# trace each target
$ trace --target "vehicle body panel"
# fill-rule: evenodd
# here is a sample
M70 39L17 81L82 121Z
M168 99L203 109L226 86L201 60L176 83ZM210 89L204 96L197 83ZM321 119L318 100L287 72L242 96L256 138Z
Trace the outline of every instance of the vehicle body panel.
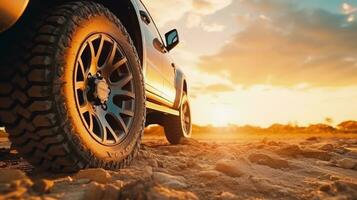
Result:
M129 0L135 10L139 23L141 35L142 48L141 53L142 57L142 65L145 82L147 100L160 106L150 106L154 109L164 112L166 111L163 109L159 109L163 106L173 109L178 109L181 101L183 86L184 81L185 83L185 77L181 70L177 68L172 59L169 52L165 48L165 43L162 38L160 33L157 28L155 23L145 5L139 0ZM29 0L0 0L0 32L10 28L13 25L18 21L29 3ZM150 23L142 19L142 12L145 12L150 19ZM162 48L157 48L157 40L161 44ZM97 0L99 3L103 0Z
M28 4L29 0L0 0L0 32L2 32L6 30L16 23L16 22L21 16L26 8Z

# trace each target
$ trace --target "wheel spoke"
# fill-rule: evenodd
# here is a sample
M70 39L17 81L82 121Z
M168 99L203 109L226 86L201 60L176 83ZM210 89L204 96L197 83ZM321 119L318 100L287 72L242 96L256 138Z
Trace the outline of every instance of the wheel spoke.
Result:
M130 110L127 110L121 109L120 113L130 117L133 117L134 116L134 112Z
M121 58L117 63L114 64L113 62L113 67L111 73L121 66L125 64L127 62L127 58L125 57Z
M97 69L95 68L97 68L96 65L97 65L96 60L96 55L94 47L92 41L88 41L87 44L89 46L91 55L91 60L90 65L88 69L88 73L86 74L91 73L93 75L95 74Z
M98 63L99 58L102 53L104 44L104 40L105 41L103 36L101 34L100 38L100 42L97 53L96 54L95 58L97 63L95 64L99 64Z
M114 60L116 53L117 48L117 44L115 41L111 49L109 56L107 58L105 63L108 65L113 65Z
M78 64L81 70L84 80L86 79L88 75L87 71L86 71L82 60L81 57L79 57ZM78 74L78 69L77 72Z
M106 118L107 112L102 112L100 117L99 118L100 123L101 139L103 143L107 143L108 141L108 134L112 135L116 143L119 139L112 127L112 126L108 121ZM118 119L118 118L114 116L111 117L114 117L117 121Z
M123 87L129 83L133 78L131 74L129 74L120 80L116 82L112 83L112 85L115 85L113 86L121 88Z
M90 111L89 116L89 122L88 129L92 132L93 132L94 124L94 120L93 122L94 119L92 114Z
M184 120L187 124L190 123L190 118L186 116L184 119Z
M112 99L110 99L107 103L107 112L113 115L113 116L117 116L118 115L121 113L121 109L115 104L114 104Z
M126 97L130 99L135 99L135 94L132 92L120 89L114 89L116 90L112 90L111 93L111 94L114 98L115 96Z
M118 142L119 140L119 138L116 133L109 124L108 122L107 124L105 132L106 130L106 134L107 138L106 139L108 138L108 130L109 132L113 137L115 142Z
M75 83L75 84L76 89L79 89L83 91L85 90L85 86L86 86L84 81L79 81Z
M87 104L83 105L80 105L79 110L81 114L83 114L87 112L90 112L89 108Z
M121 128L122 128L125 134L129 133L128 132L128 128L125 123L122 117L120 116L115 117L119 120Z

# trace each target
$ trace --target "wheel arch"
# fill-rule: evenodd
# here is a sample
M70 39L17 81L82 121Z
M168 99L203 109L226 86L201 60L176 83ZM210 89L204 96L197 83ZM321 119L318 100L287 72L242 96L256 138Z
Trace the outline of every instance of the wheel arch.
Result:
M114 14L118 17L130 35L136 49L142 65L143 67L143 62L145 59L144 36L140 21L139 20L139 15L138 6L136 0L120 0L116 1L110 0L86 0L98 3L103 5L107 8ZM55 6L65 3L69 2L73 2L73 0L53 0L49 1L43 0L30 0L24 13L21 17L16 23L16 24L3 33L0 34L1 36L5 35L17 35L21 34L19 30L21 30L21 26L23 26L22 21L24 21L24 18L31 17L36 11L41 10L49 9ZM5 39L1 39L6 37L0 37L0 40L7 40Z
M181 104L182 96L183 92L187 92L185 93L188 94L188 83L186 78L183 72L178 68L176 71L175 86L176 84L176 95L175 99L174 106L175 109L179 109Z

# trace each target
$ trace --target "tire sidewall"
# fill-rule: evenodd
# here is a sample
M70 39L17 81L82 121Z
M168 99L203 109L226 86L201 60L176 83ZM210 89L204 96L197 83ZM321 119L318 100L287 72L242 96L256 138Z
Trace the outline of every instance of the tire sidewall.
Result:
M187 138L191 137L192 131L192 119L190 103L186 92L184 92L182 98L181 103L182 101L180 108L180 115L179 117L180 121L180 125L182 132L182 137ZM188 104L190 111L190 123L189 132L186 132L185 128L184 127L184 122L182 118L183 118L183 110L182 112L183 106L185 103L189 103Z
M63 76L62 78L65 84L62 86L65 102L70 120L73 126L72 134L78 135L84 146L98 158L107 161L116 161L125 159L129 155L131 154L137 143L141 138L142 131L145 118L145 104L144 89L141 69L137 57L137 53L133 47L130 39L122 26L118 26L119 20L112 16L108 16L104 14L95 14L77 21L73 31L63 35L64 39L68 39L68 35L71 39L69 45L63 53L63 60L65 61L63 69ZM135 116L128 134L122 142L114 146L105 146L96 141L87 130L77 109L76 104L76 100L74 88L74 70L78 54L83 43L86 39L96 33L104 33L110 36L120 45L123 52L127 58L129 65L133 75L135 91Z

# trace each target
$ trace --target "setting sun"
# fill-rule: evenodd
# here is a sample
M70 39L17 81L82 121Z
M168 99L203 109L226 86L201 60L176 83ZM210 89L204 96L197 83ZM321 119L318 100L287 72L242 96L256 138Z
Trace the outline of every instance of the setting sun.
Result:
M210 115L212 118L212 125L217 126L227 126L230 122L231 124L231 120L233 117L233 112L228 106L216 105L215 107L214 105L211 111L211 115Z

